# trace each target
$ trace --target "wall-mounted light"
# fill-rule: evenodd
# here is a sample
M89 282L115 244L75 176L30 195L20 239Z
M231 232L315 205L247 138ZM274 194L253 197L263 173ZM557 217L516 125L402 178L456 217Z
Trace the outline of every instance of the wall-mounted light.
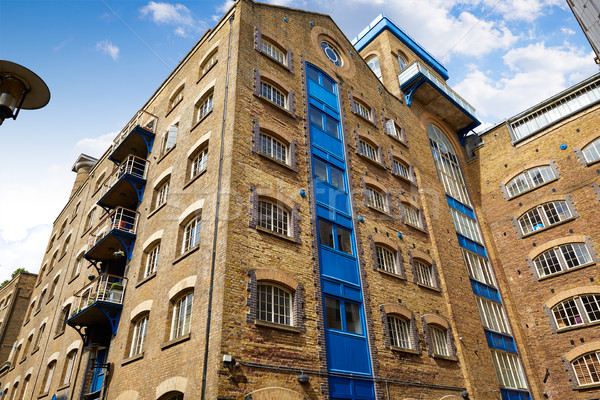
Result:
M462 390L461 395L464 399L469 399L469 395L468 391L463 391Z
M301 373L301 374L297 376L297 379L300 384L305 384L309 383L310 378L309 377L309 376L303 373Z
M0 126L6 118L16 119L20 109L38 109L44 107L50 101L50 93L48 87L40 77L28 69L18 64L4 60L0 60Z

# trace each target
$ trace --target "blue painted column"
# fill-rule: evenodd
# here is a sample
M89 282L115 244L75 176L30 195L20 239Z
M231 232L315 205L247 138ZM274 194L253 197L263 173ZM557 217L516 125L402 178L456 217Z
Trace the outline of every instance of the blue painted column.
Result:
M317 224L320 273L324 315L327 363L328 371L333 374L328 377L330 399L335 400L368 400L375 399L369 348L366 332L365 316L354 229L349 194L349 185L341 124L338 87L334 80L312 65L306 65L313 182Z

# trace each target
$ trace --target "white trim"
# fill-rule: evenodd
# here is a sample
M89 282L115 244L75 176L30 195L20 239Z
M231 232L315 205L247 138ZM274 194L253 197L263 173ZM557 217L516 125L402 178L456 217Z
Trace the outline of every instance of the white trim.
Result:
M146 300L135 307L130 313L130 320L132 320L140 314L144 312L149 312L151 309L153 301L151 300Z
M36 329L37 328L33 328L33 330L32 328L28 335L25 336L28 337L35 333Z
M80 349L79 348L81 344L81 340L77 340L73 342L65 349L66 353L64 354L69 354L72 350L76 349Z
M53 361L58 360L59 356L60 356L60 352L54 352L47 360L46 365L50 364Z
M159 175L159 177L155 179L152 185L153 188L156 188L158 184L159 184L168 176L172 174L172 167L169 167Z
M165 394L172 391L176 391L184 393L187 386L188 380L183 377L178 376L167 379L159 384L156 388L156 398L159 398Z
M200 210L204 209L203 208L204 199L199 199L186 208L180 215L178 218L178 224L182 224L184 220L185 220L194 212Z
M219 40L210 48L205 52L205 54L201 60L200 59L199 66L201 67L208 59L213 53L216 47L217 48L219 46L220 42L220 40Z
M144 242L142 246L142 250L144 251L154 242L162 238L164 230L160 230L155 232Z
M209 141L211 135L211 131L209 131L201 137L200 138L195 144L191 146L186 155L187 158L190 158L192 154L198 150L201 146L203 146L205 142Z
M200 93L195 99L193 103L196 104L201 100L203 96L204 96L212 89L214 89L216 83L216 79L213 80L204 86Z
M25 376L26 378L31 375L32 375L34 368L35 367L30 367L25 374Z
M188 277L181 280L176 284L169 290L168 295L169 300L173 300L173 299L177 294L186 289L190 288L194 288L196 283L197 277L198 276L194 275Z
M185 86L186 80L186 79L181 80L179 83L171 93L168 95L169 103L170 101L177 92Z
M72 296L70 297L66 300L65 301L62 305L61 308L61 310L68 305L73 303L74 297Z

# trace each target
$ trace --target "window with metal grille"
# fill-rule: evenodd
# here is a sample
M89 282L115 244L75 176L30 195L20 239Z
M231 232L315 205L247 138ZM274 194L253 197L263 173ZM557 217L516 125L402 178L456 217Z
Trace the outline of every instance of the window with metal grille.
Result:
M186 252L199 244L201 224L201 217L199 216L190 221L185 227L184 229L182 247L182 253Z
M412 180L410 176L409 167L405 164L395 159L394 158L392 163L393 173L401 176L406 179L411 180Z
M391 251L381 246L375 246L376 253L377 267L382 270L388 272L396 274L398 273L397 263L395 254Z
M470 277L487 285L496 287L496 284L492 268L488 260L480 256L462 249L461 249L464 261L468 271Z
M564 201L555 201L538 206L522 215L518 220L522 233L525 235L553 225L572 217L573 216L566 202Z
M263 37L261 41L261 48L262 52L266 54L278 62L284 65L286 64L286 54L275 45Z
M511 333L506 315L501 304L495 302L476 295L476 300L483 326L488 329L498 332L507 334Z
M371 188L367 187L366 190L367 201L367 205L383 212L387 212L387 206L386 202L385 195L380 192L376 189Z
M289 236L289 213L283 208L271 203L264 201L259 201L259 226L283 235Z
M555 178L556 178L555 174L551 166L542 166L533 168L523 172L512 179L505 185L510 199L520 194L543 184Z
M593 262L593 260L586 245L583 243L571 243L553 248L542 253L533 260L534 265L538 273L539 277L543 277L551 275L583 265Z
M353 103L353 112L368 120L371 120L371 112L366 106L359 102L355 101Z
M291 326L292 316L292 297L291 293L278 286L273 285L259 284L257 288L258 290L258 306L257 315L259 320Z
M266 134L260 133L259 138L259 144L260 152L274 159L283 163L288 164L288 147L280 141Z
M400 347L402 348L411 349L412 347L410 338L409 321L398 317L392 316L387 316L389 333L390 333L390 341L392 346Z
M166 181L159 186L156 190L156 198L155 209L159 208L161 205L165 204L167 200L170 182L169 178Z
M286 108L287 102L286 95L280 90L275 87L269 83L261 81L261 96L270 101L281 107Z
M417 282L426 286L435 287L433 276L433 267L422 262L417 260L414 260L415 273Z
M372 145L361 139L359 141L359 153L375 161L378 161L377 152L377 151Z
M146 261L143 275L143 279L155 273L157 268L160 250L160 242L151 248L147 253L146 257Z
M527 387L521 365L517 355L490 349L494 367L500 385L504 387L518 389L527 389Z
M190 176L190 180L197 176L201 173L206 169L207 163L208 147L205 147L197 153L193 159L191 163Z
M193 297L193 291L182 296L174 303L173 308L172 321L170 335L171 340L185 335L190 332Z
M130 357L137 355L142 353L144 349L144 345L148 324L149 319L148 315L144 315L137 320L134 324L132 338L131 346L129 356Z
M211 91L211 93L203 98L196 106L196 123L200 122L212 109L213 105L213 94Z
M574 360L572 364L579 385L584 386L582 385L596 384L600 383L600 354L597 352L582 356Z
M423 228L420 217L419 216L419 211L415 208L405 203L402 203L402 207L404 212L404 223L407 224L420 228Z
M431 353L444 356L448 356L450 355L448 347L447 330L432 325L428 325L429 332L431 341Z
M600 138L598 138L586 146L582 149L582 153L586 162L591 163L600 160Z

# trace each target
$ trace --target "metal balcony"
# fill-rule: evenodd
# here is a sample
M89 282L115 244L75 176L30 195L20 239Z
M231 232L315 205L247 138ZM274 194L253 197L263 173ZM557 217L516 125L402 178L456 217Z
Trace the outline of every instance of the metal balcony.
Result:
M113 261L126 256L130 260L133 247L135 241L139 215L136 211L118 207L101 221L92 231L89 236L87 250L84 256L88 261Z
M148 158L148 154L152 151L153 143L155 136L154 132L157 126L158 121L158 117L144 110L140 110L136 114L119 134L114 141L111 152L108 158L117 164L121 164L126 157L131 154L144 159Z
M400 73L398 76L400 87L405 95L406 105L411 106L414 99L416 99L422 104L426 106L428 110L435 113L457 131L462 142L463 137L472 129L480 125L480 121L476 118L476 110L430 70L418 61L415 61Z
M97 204L106 209L111 209L119 206L131 209L136 209L139 202L142 202L149 162L146 160L130 154L119 166L105 181L102 186L100 198Z
M110 326L110 330L114 336L116 333L122 307L124 295L127 284L127 278L120 276L108 274L101 274L74 294L74 300L72 304L71 313L66 323L75 328L81 334L89 336L90 330L103 331L102 327ZM83 334L83 328L85 328L85 334Z

